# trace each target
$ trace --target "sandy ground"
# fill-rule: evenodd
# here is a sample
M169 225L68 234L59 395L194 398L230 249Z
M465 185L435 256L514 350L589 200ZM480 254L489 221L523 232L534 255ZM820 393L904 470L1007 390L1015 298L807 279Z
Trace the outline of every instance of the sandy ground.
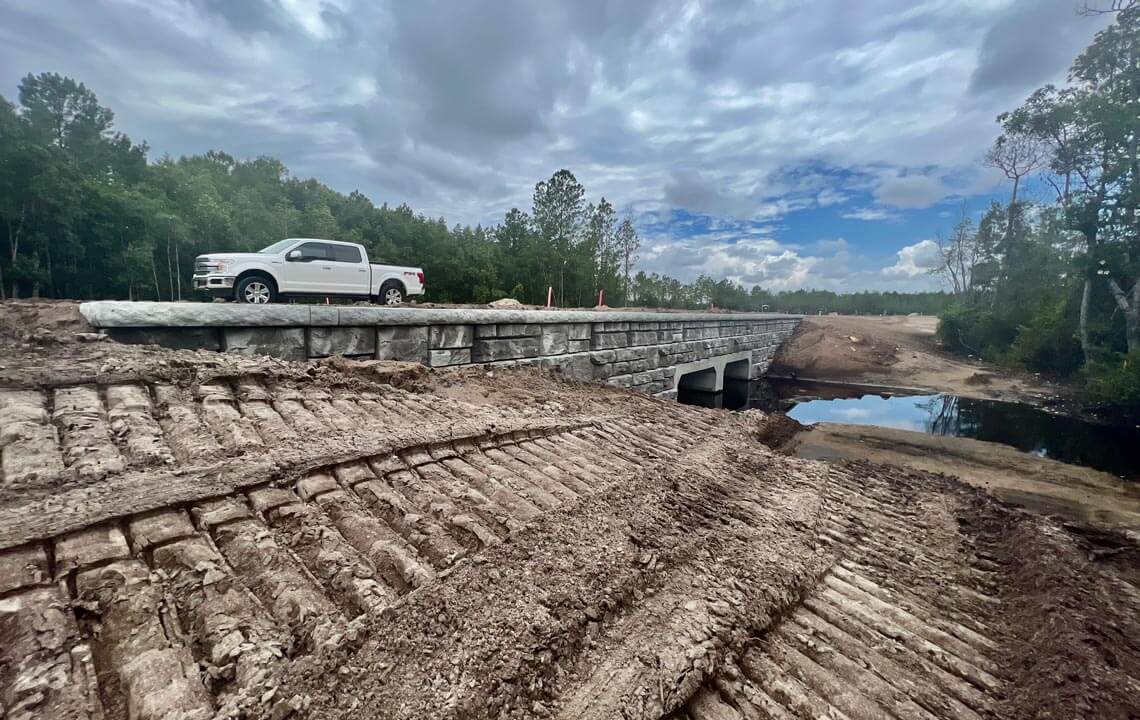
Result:
M965 438L945 437L883 427L822 423L799 433L787 447L798 457L818 459L864 459L920 470L951 475L989 492L999 499L1072 522L1126 528L1135 532L1140 542L1140 488L1135 481L1128 481L1100 471L1036 457L1004 445Z
M1066 521L1140 530L1140 489L1109 474L1036 457L1000 444L876 427L824 423L800 432L785 446L800 457L865 459L952 476L986 490L1003 501L1059 517ZM939 350L935 336L937 318L926 316L875 317L871 316L826 316L806 318L791 341L782 348L771 371L774 375L867 385L869 393L888 388L919 389L970 397L1028 403L1064 412L1070 395L1066 387L1036 377L963 360Z
M63 305L18 305L0 310L0 716L12 719L165 720L345 718L621 718L713 720L727 718L1131 718L1140 715L1140 552L1123 534L1074 529L1004 504L953 478L875 461L798 459L770 449L791 430L783 416L697 408L531 370L434 372L400 365L334 359L308 362L120 345L90 336Z
M804 318L794 337L782 347L770 371L772 375L923 389L985 399L997 399L1049 406L1064 405L1069 395L1065 387L1033 375L1019 374L951 356L938 348L935 335L938 318L929 316L815 316Z

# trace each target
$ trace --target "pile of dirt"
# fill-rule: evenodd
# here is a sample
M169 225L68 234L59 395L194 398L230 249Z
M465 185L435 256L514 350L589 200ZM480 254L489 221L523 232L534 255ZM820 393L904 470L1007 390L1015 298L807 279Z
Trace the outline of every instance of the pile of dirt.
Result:
M75 342L89 339L95 331L80 314L76 301L38 300L12 300L0 302L0 340L18 345L50 345Z
M778 375L833 379L861 379L873 374L882 373L898 362L899 347L892 342L873 336L851 334L834 325L817 322L815 318L805 318L792 338L781 347L773 362L770 373Z

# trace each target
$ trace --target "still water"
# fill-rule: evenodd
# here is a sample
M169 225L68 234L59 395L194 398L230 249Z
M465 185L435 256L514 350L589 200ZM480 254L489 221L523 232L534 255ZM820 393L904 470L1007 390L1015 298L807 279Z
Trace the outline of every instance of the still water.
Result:
M1129 479L1140 479L1140 429L1096 424L1070 417L1055 415L1029 405L959 397L947 394L884 397L870 393L832 399L809 399L797 401L789 408L785 405L787 415L805 425L824 422L879 426L921 432L934 435L963 437L1005 444L1034 455L1098 469ZM735 409L757 406L749 399L746 386L702 398L678 398L683 402ZM780 387L781 395L787 396L788 388Z

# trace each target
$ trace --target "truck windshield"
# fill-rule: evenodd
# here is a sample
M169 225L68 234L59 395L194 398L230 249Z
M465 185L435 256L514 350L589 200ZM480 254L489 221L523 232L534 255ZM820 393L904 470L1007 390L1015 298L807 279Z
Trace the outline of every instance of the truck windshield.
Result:
M277 242L258 251L259 254L275 254L281 252L286 247L296 241L293 239L286 239Z

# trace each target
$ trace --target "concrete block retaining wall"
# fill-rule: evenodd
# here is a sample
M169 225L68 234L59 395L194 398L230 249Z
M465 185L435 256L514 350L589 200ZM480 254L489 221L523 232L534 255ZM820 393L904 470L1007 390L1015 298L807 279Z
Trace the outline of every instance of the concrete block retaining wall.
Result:
M680 366L684 373L715 368L718 387L723 387L724 363L747 359L751 379L765 373L779 345L794 331L800 317L765 313L681 313L380 308L356 306L339 306L94 302L81 305L86 320L124 342L141 342L181 348L202 348L301 359L338 355L418 362L437 368L476 364L499 366L532 365L557 369L573 379L602 381L650 393L675 396Z

